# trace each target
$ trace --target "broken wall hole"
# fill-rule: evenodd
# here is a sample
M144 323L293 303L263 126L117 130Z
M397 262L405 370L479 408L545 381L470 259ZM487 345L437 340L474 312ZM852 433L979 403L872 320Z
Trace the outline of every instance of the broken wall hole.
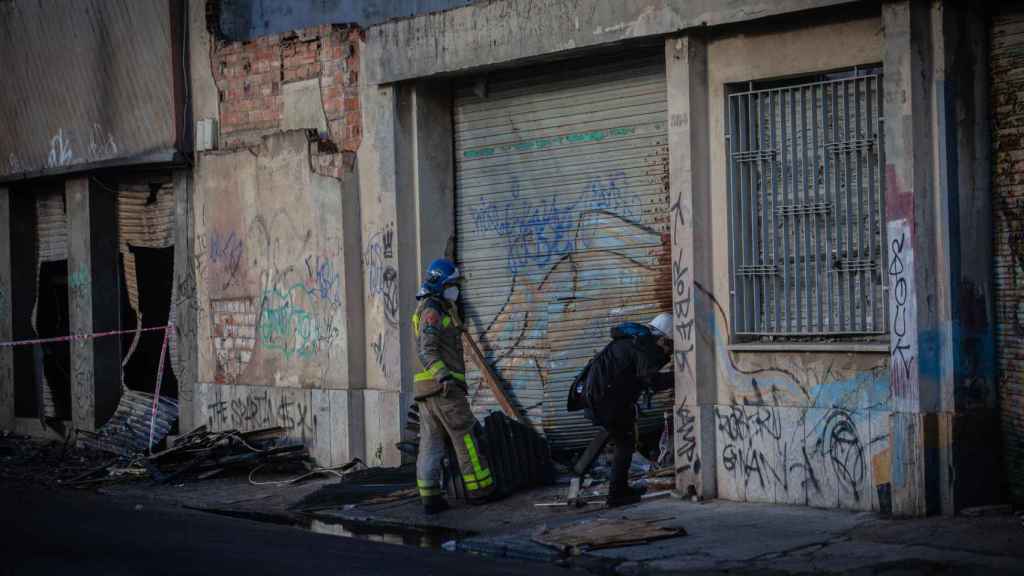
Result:
M31 347L37 411L35 415L47 418L66 420L71 418L70 365L70 344L66 342L51 342ZM38 338L51 338L69 335L69 277L67 259L53 262L41 262L39 269L34 324Z
M129 244L130 253L134 256L138 291L138 302L141 328L155 328L167 325L170 319L173 280L174 248L147 248ZM125 386L132 390L154 394L165 332L156 330L140 333L133 353L125 357L124 374ZM178 381L165 357L165 368L162 375L160 390L161 396L177 399L178 395ZM133 329L137 326L125 326L125 329Z

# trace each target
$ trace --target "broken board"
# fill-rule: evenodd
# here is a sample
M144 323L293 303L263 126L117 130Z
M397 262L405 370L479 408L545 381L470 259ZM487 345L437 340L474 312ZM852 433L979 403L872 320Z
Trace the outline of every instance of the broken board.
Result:
M605 518L579 522L551 528L543 528L533 536L533 541L558 549L564 553L575 555L591 550L611 548L641 544L664 539L686 535L685 529L678 527L660 527L651 521Z

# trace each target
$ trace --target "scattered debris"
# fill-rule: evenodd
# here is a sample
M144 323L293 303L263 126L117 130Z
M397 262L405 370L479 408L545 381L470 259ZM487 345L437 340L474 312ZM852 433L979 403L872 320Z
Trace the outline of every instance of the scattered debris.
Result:
M88 480L98 475L108 476L106 470L113 467L118 475L109 479L120 480L135 477L127 471L134 468L130 459L75 445L72 432L63 440L44 440L13 434L0 435L0 478L46 486L68 485L72 481Z
M148 452L150 439L151 425L153 434L152 439L154 446L160 443L172 429L178 417L178 403L173 399L160 396L154 408L154 394L123 388L121 397L114 413L107 422L94 433L79 431L78 441L86 447L126 457L130 457Z
M477 424L476 434L481 440L497 485L496 492L499 496L507 496L518 491L535 487L554 484L556 480L555 466L547 441L530 426L519 422L500 412L493 412L484 419L483 427ZM457 499L467 499L459 465L453 449L449 443L445 462L443 482L448 496ZM417 435L416 439L399 442L396 446L403 453L414 458L418 452L420 423L419 406L414 402L407 413L405 430Z
M602 518L573 523L552 528L542 527L533 537L533 541L555 548L568 555L578 555L587 551L649 543L649 542L686 535L686 530L680 527L670 528L657 526L654 521L629 520L618 518Z
M396 468L368 468L354 469L344 474L338 482L321 487L292 506L292 510L308 512L330 508L383 504L411 498L418 498L415 479L415 465L406 465Z
M588 493L579 493L574 497L569 498L565 500L558 500L551 502L534 503L534 507L564 507L568 506L581 507L591 504L604 504L607 496L606 492L602 490L595 490ZM660 490L645 493L641 496L641 500L648 500L673 496L675 494L673 490Z
M555 484L555 471L548 442L531 427L516 421L499 412L493 412L484 419L484 426L478 430L478 436L483 439L491 470L496 482L496 493L500 496L507 496L518 491L540 486ZM449 445L446 461L444 482L449 496L458 499L466 499L466 493L458 463L453 450Z
M308 453L304 445L287 438L285 429L280 427L268 428L244 433L236 430L229 430L215 433L207 431L206 426L201 426L188 434L178 437L168 449L145 458L143 462L155 481L165 483L190 478L202 480L233 470L246 469L252 473L262 468L270 466L290 469L303 468L306 472L315 471L310 466Z

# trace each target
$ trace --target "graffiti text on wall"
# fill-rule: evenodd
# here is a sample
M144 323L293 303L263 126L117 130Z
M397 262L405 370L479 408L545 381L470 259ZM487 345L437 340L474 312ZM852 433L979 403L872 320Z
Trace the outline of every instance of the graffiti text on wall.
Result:
M549 196L532 198L524 195L519 180L515 181L507 198L499 200L480 199L479 204L472 210L473 232L479 235L495 234L504 240L507 253L507 266L513 274L524 272L531 266L542 269L555 263L557 259L578 250L577 242L588 240L578 236L581 216L588 211L606 211L627 219L633 212L626 189L624 172L618 170L607 175L593 178L583 188L576 200L566 200L564 195L556 194Z
M333 309L324 314L317 314L313 307L307 305L309 292L304 284L298 283L283 291L276 288L265 290L262 295L259 328L260 341L263 348L280 351L288 360L293 357L307 358L328 347L338 336L340 331L335 327Z
M905 218L888 222L888 237L890 242L889 265L888 270L890 289L891 371L892 393L896 398L912 401L916 395L914 364L917 353L917 322L914 289L913 252L910 235L910 228Z
M636 127L615 127L617 128L601 129L534 139L525 141L484 147L467 150L463 152L463 158L470 159L493 156L497 154L510 153L520 153L538 150L544 150L556 147L602 141L606 139L626 137L636 133Z
M49 148L47 156L47 167L52 168L64 167L81 160L99 160L111 158L117 155L118 149L113 134L106 130L99 124L93 124L84 137L74 130L61 128L49 141ZM12 171L22 168L12 153L9 166ZM75 156L76 139L80 145L78 149L87 153L85 157L79 158Z
M868 497L867 474L868 470L867 447L861 440L863 430L859 429L853 412L842 408L818 409L814 412L807 409L733 405L716 407L715 415L720 445L720 460L722 468L749 492L755 491L770 495L776 490L801 497L806 489L807 498L812 501L832 502L837 489L857 503ZM798 410L802 412L799 422L784 429L780 416L780 410ZM820 418L812 419L811 414L821 414ZM867 425L863 418L861 428Z
M312 428L312 420L309 407L305 402L281 393L271 394L271 390L249 391L247 387L235 387L236 392L247 391L230 400L218 400L206 403L207 424L211 430L221 430L230 428L245 431L276 426L280 426L288 430L290 434L305 437Z
M335 304L341 304L341 285L340 274L336 270L333 262L329 257L313 256L308 256L305 260L307 279L311 293L320 299L329 301Z
M398 326L398 310L399 296L398 273L392 262L394 255L393 243L394 239L394 224L389 224L379 231L371 235L363 256L363 264L367 279L367 284L370 298L381 305L387 322L393 326Z

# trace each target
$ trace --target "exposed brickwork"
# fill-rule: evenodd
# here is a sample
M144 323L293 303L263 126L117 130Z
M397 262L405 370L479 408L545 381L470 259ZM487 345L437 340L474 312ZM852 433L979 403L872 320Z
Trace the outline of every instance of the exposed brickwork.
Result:
M323 174L339 176L352 168L352 155L358 148L362 135L360 100L358 87L359 73L359 54L363 37L358 29L325 25L287 34L262 37L250 42L216 42L211 58L211 65L220 100L220 148L233 148L253 145L265 134L280 129L283 111L282 87L289 83L315 79L319 81L322 103L328 129L326 134L320 134L321 145L317 147L317 168Z
M251 299L226 299L212 301L214 346L217 366L216 379L218 383L234 383L250 361L256 342L256 324L257 310Z

